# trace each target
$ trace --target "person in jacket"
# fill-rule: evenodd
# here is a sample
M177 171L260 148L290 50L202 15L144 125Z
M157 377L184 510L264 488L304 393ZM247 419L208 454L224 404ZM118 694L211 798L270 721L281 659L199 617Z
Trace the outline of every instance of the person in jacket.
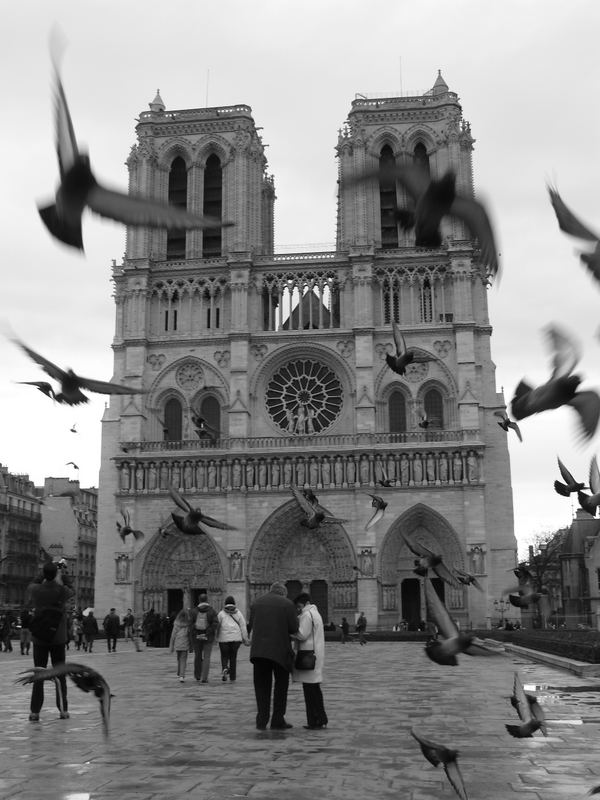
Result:
M306 729L315 730L324 728L328 723L328 718L325 710L321 687L325 654L325 645L323 621L316 606L311 603L310 596L306 593L301 593L294 601L299 614L299 629L294 638L297 640L297 650L314 650L316 660L314 670L299 670L294 667L293 680L302 683L305 702L307 721Z
M192 611L190 625L190 633L192 637L194 649L194 676L196 680L204 683L208 682L211 652L217 629L217 612L208 602L208 596L203 592L199 597L198 606Z
M287 597L287 589L281 582L274 582L268 593L256 599L251 606L248 627L251 637L250 659L253 664L253 678L257 708L256 727L260 730L265 730L271 718L271 729L285 729L293 727L285 719L290 672L293 668L293 652L289 638L298 631L298 618L294 604ZM271 691L273 684L273 709L271 715Z
M96 636L99 632L98 622L94 615L93 611L89 611L88 614L83 616L82 624L84 639L84 651L91 653L93 649L93 644Z
M46 563L43 568L43 579L41 583L35 582L28 587L28 603L34 610L30 624L32 632L34 667L47 668L49 657L53 667L65 661L65 648L67 640L67 626L66 603L73 595L69 577L53 563ZM33 682L30 706L29 721L39 721L39 716L44 700L44 681ZM56 703L61 719L69 718L68 707L66 676L60 676L56 685Z
M169 645L170 653L176 652L177 656L177 676L180 682L184 682L186 670L188 653L193 652L193 643L190 634L190 623L189 614L186 609L182 609L176 616L174 622Z
M367 620L362 610L356 622L355 629L358 634L358 640L361 645L365 645L367 642L366 636Z
M108 653L116 653L116 643L120 630L120 618L116 613L115 608L111 608L109 612L103 620L103 628L106 635Z
M30 651L31 639L31 633L29 629L29 624L32 617L30 610L26 606L23 610L20 616L21 629L20 630L20 645L21 655L28 655Z
M82 646L83 640L83 626L82 621L83 617L79 614L75 614L72 619L72 636L76 650L80 650Z
M217 618L218 623L216 640L219 645L222 670L222 681L226 682L228 677L232 683L236 680L238 650L241 644L250 645L246 622L242 613L237 609L235 599L229 595L225 600L224 608L218 613Z

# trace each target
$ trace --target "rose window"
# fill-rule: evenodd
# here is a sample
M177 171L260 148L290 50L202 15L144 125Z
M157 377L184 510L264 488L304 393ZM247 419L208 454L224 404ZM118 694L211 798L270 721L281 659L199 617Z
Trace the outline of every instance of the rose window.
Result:
M311 359L300 359L286 363L269 381L266 392L266 406L270 417L279 428L291 435L301 435L319 433L329 428L341 413L343 397L342 387L335 373L327 367Z

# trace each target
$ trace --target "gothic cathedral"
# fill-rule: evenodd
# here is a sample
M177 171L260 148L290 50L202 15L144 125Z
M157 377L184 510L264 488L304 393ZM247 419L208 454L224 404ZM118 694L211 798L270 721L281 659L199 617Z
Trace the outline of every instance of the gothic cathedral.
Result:
M458 220L445 217L440 249L415 248L413 231L404 231L394 211L407 205L402 188L377 170L380 165L418 163L434 177L453 169L460 193L472 194L472 136L458 100L439 74L432 89L414 97L356 97L337 139L338 197L335 251L274 254L274 184L249 105L167 111L159 94L140 117L128 162L131 191L235 223L229 227L182 232L129 228L123 264L113 264L116 311L113 379L144 390L134 397L113 396L103 418L95 602L97 610L172 613L204 591L217 609L231 593L243 610L276 579L287 583L290 596L307 589L327 622L365 612L371 626L390 627L402 619L413 627L426 615L422 586L402 533L442 555L446 563L473 573L486 591L438 586L460 626L486 626L516 558L507 438L494 413L506 409L502 394L496 391L487 303L489 277L478 260L477 244ZM205 526L205 535L183 535L173 523L172 512L183 514L172 499L171 486L194 507L230 528ZM401 377L386 365L386 354L395 352L392 321L418 356ZM291 487L314 492L326 514L338 520L311 527ZM117 527L127 516L144 537L120 536ZM382 518L372 524L372 494L388 503ZM371 169L373 178L352 180Z

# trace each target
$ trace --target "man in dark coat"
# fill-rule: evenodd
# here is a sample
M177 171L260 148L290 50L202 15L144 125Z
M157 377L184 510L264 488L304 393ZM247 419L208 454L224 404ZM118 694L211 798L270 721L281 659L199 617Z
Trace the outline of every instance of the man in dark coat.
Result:
M268 593L256 599L251 606L248 625L248 630L251 635L250 659L253 664L253 678L257 706L256 729L265 730L270 716L272 729L285 729L293 727L285 719L289 679L293 666L294 656L290 640L291 635L298 631L298 619L295 606L287 597L287 588L281 583L275 582ZM274 679L273 704L273 711L271 716L271 692Z
M28 587L28 604L34 608L33 616L30 622L32 633L34 667L47 668L49 656L53 666L65 662L65 648L68 637L67 626L66 603L74 595L69 577L53 563L46 563L43 568L43 579L41 583L35 582ZM29 720L38 721L44 698L44 681L33 682ZM62 718L68 718L67 687L65 676L61 676L56 687L56 704Z
M116 613L115 608L111 608L109 612L103 620L103 628L106 636L108 651L110 653L116 653L116 643L120 630L120 618Z

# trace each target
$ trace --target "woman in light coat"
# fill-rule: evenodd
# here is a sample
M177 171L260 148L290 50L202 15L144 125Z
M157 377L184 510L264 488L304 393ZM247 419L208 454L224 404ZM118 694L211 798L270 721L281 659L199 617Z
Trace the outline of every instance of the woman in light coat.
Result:
M306 593L301 593L294 601L300 615L299 622L299 632L293 636L297 641L297 650L314 650L316 658L315 668L311 670L293 670L293 680L302 682L307 718L307 723L304 727L310 730L317 730L326 727L328 723L328 718L324 708L324 704L321 686L325 656L325 645L323 621L316 606L311 603L310 596Z
M235 599L231 596L227 596L224 607L217 615L217 633L216 640L219 645L222 668L222 681L226 682L228 677L231 682L236 681L237 653L241 644L249 645L249 639L246 622L242 613L237 609Z
M180 682L184 682L187 663L188 653L193 652L193 644L190 636L189 619L189 613L185 609L181 609L175 618L171 635L169 647L171 653L176 652L177 656L177 676Z

